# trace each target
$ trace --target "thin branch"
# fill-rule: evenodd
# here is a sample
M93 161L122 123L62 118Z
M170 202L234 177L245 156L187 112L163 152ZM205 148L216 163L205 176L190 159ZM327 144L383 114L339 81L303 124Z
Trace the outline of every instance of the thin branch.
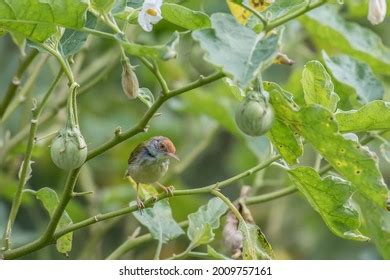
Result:
M53 93L61 78L64 71L60 71L52 84L46 93L43 99L40 104L36 108L35 104L32 110L32 116L29 135L24 159L22 164L19 181L18 187L13 200L12 204L11 209L4 233L3 238L3 250L8 250L10 247L10 239L12 231L13 226L18 212L22 199L23 190L27 180L28 172L30 165L31 158L34 145L34 141L36 133L38 126L38 121L41 113L51 94Z
M22 60L16 72L9 85L6 93L5 96L0 105L0 120L1 120L8 106L14 97L18 88L20 85L20 80L22 76L28 67L33 61L36 56L37 56L39 52L35 49L32 49L32 50L26 58Z

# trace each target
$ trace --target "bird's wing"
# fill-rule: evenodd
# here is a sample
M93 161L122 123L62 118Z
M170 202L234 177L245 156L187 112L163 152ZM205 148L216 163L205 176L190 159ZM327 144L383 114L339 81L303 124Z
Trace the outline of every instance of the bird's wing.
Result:
M141 143L137 145L131 153L128 160L128 164L132 163L135 159L137 154L139 154L142 150L143 148L144 150L144 143Z

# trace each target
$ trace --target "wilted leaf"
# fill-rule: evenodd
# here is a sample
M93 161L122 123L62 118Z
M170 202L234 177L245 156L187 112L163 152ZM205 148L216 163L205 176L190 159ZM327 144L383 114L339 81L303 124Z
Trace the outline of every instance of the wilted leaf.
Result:
M330 58L324 50L322 53L325 64L336 82L339 83L342 90L339 94L343 94L349 97L358 97L364 104L374 100L383 98L384 90L383 84L375 76L368 64L360 62L349 56L343 55L335 56Z
M304 26L307 28L311 35L321 43L321 48L325 48L330 50L335 49L341 51L367 63L377 72L390 75L390 49L385 47L380 37L372 31L357 24L358 23L347 22L343 17L338 14L338 8L334 5L324 5L324 6L316 9L307 14L303 19Z
M59 199L56 192L49 188L45 187L40 189L36 193L36 198L41 201L46 210L49 212L51 218L55 210L59 203ZM58 239L57 239L56 243L56 247L59 252L66 254L71 251L72 247L73 232L69 232L71 233L66 234ZM58 224L57 229L61 229L66 227L73 223L66 210L62 215Z
M166 243L171 240L176 238L182 234L184 234L184 232L174 219L173 220L171 209L168 200L162 200L155 203L152 208L146 208L141 211L132 212L139 222L148 228L154 239L159 240L163 243Z
M237 20L239 22L244 25L245 25L252 14L251 12L237 4L235 3L244 3L248 2L249 6L255 10L259 12L264 11L269 5L269 4L266 0L262 5L262 2L254 0L245 1L243 0L226 0L227 3L230 10L232 14Z
M198 11L194 11L183 6L171 3L164 3L161 8L163 18L168 21L178 26L182 27L186 29L192 30L204 28L210 28L210 20L207 14Z
M154 97L151 91L147 88L140 88L139 90L138 97L140 100L150 108L153 105L154 101Z
M388 102L377 100L369 103L362 107L358 110L342 111L338 111L335 116L337 121L339 125L339 130L342 132L358 132L362 131L385 130L390 129L390 102Z
M273 251L271 246L267 241L265 236L257 225L251 224L246 222L242 223L240 221L239 225L239 229L242 233L243 237L243 251L242 255L244 260L256 260L260 259L264 260L268 260L273 258Z
M350 183L334 176L328 176L322 179L316 171L310 167L299 167L288 171L293 182L304 195L314 209L320 214L330 230L335 234L343 238L361 241L366 241L368 238L362 235L359 231L360 223L358 211L354 207L351 202L351 197L354 192L354 190Z
M196 247L203 244L206 244L212 241L214 237L213 229L219 228L220 217L226 212L227 208L226 204L222 200L218 198L213 198L209 200L208 204L200 207L197 212L188 215L189 225L187 233L188 236L191 241L191 247Z
M60 26L72 28L80 28L84 26L85 22L85 14L88 7L88 1L82 0L81 1L67 0L60 1L54 0L22 0L14 1L0 0L0 28L2 28L22 34L33 41L42 42L44 41L57 31L57 26Z
M337 95L334 91L334 87L330 76L327 72L323 65L318 61L311 61L306 64L302 73L302 77L301 81L304 92L304 99L308 105L314 104L318 104L328 109L332 112L337 108L337 102L339 101L339 97Z
M232 75L234 80L239 86L244 88L248 86L258 73L262 67L266 66L271 62L277 53L280 36L280 32L271 34L266 36L263 33L258 35L250 29L240 25L236 21L231 15L220 13L216 13L211 16L212 28L194 31L192 35L194 39L200 42L200 45L207 53L206 59L213 64L222 68L225 73Z

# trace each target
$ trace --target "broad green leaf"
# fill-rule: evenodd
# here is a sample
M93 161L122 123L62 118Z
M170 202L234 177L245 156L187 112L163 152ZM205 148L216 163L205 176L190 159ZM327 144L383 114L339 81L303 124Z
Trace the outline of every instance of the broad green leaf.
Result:
M128 54L140 57L148 57L158 59L167 60L171 59L176 58L177 55L176 48L179 42L180 37L178 32L174 32L169 40L165 45L151 46L141 45L133 43L122 43L122 45Z
M249 28L240 25L231 15L220 13L212 14L211 20L212 24L212 28L208 29L197 30L192 33L193 38L200 42L200 46L207 52L206 59L213 64L222 68L225 73L232 75L233 79L239 86L244 88L249 86L250 82L254 79L262 67L268 66L275 56L278 50L280 36L280 32L267 35L261 34L257 34Z
M302 73L302 77L301 81L304 93L304 99L308 105L314 104L318 104L328 109L332 112L337 108L337 102L339 101L339 97L337 95L334 91L334 87L330 76L327 72L323 65L318 61L311 61L306 64Z
M209 245L207 245L207 252L208 256L209 256L214 259L221 260L228 260L231 259L222 254L218 252L212 247Z
M360 100L364 103L383 98L384 92L384 87L380 80L375 76L368 64L360 62L349 56L341 55L330 58L324 50L322 54L326 66L333 78L337 83L341 84L340 88L347 97L354 97L358 96ZM341 92L339 92L340 96Z
M295 11L302 8L307 5L307 1L305 0L276 0L278 1L274 1L274 3L269 6L267 10L263 12L264 16L268 15L267 19L271 21L284 16L287 14Z
M187 234L191 242L193 248L203 244L206 244L212 241L214 237L213 229L218 229L220 221L220 217L226 212L227 208L226 204L222 200L218 198L213 198L209 200L208 204L200 207L197 212L188 215L189 225L188 229Z
M351 200L354 190L350 183L337 177L331 176L326 176L325 178L321 179L320 175L311 167L299 167L288 171L293 183L296 185L300 192L302 192L313 208L319 213L330 230L339 237L360 241L365 241L369 239L359 232L360 223L358 211L354 207Z
M252 224L244 222L239 222L239 229L243 236L243 250L242 255L244 260L259 260L257 259L268 260L274 257L272 248L266 239L265 236L257 225Z
M389 260L390 258L390 212L386 210L380 208L362 196L357 196L355 199L359 204L363 219L362 223L363 225L363 229L366 230L372 241L374 242L377 249L383 257L384 259Z
M295 134L288 125L287 125L282 121L276 118L273 124L272 129L268 132L267 136L271 141L273 145L278 151L283 158L285 159L288 164L293 164L297 163L298 159L303 153L303 147L301 141L297 139Z
M116 1L114 0L91 0L91 4L92 8L96 9L98 11L106 12L110 11L113 7Z
M271 83L265 83L265 89L270 93L270 101L276 113L276 116L280 118L290 125L310 143L314 146L323 157L331 164L334 169L351 182L356 189L368 199L375 203L380 207L385 208L387 196L387 189L382 176L378 168L378 164L372 153L362 146L354 141L345 138L338 130L338 126L334 116L331 112L320 106L316 105L308 106L298 110L292 106L290 101L286 99L283 91L277 84Z
M303 23L306 28L315 39L319 41L321 47L330 50L336 49L352 56L369 64L377 72L390 75L390 49L384 45L380 37L370 30L352 22L348 22L341 16L338 13L337 7L333 5L326 5L309 12L303 19Z
M229 78L225 77L227 78L223 78L223 80L226 85L235 98L237 98L240 102L245 96L245 92L239 87L234 83L234 81Z
M140 88L138 98L146 105L150 108L153 105L154 101L154 96L151 91L147 88Z
M36 193L36 198L41 201L44 207L48 212L51 218L59 203L59 199L56 192L49 188L45 187L40 189ZM71 251L72 247L72 243L73 233L71 232L57 239L56 243L56 247L59 252L66 254ZM57 229L61 229L73 223L66 210L62 215L58 224Z
M339 125L339 130L342 132L358 132L362 131L383 130L390 129L390 102L388 102L377 100L378 101L373 101L360 108L359 110L343 111L338 111L335 116L337 121Z
M210 20L207 14L198 11L194 11L187 8L183 6L171 3L164 3L161 8L163 18L171 23L189 30L193 30L205 28L210 28Z
M132 212L136 219L142 224L148 228L154 239L159 240L163 243L166 243L171 240L176 238L185 233L173 218L171 210L168 200L161 200L154 204L152 208L146 208L141 211Z
M16 1L0 0L0 28L19 33L34 41L40 42L44 41L56 32L58 26L73 28L77 29L83 27L85 23L85 16L88 6L88 1L84 0L79 1L69 0L58 1L56 0L20 0Z
M88 37L88 33L82 32L75 30L70 29L66 29L60 40L61 51L64 57L67 57L75 54L82 48L86 41ZM93 14L88 12L87 15L87 20L85 26L85 27L93 29L95 28L97 22L97 18Z

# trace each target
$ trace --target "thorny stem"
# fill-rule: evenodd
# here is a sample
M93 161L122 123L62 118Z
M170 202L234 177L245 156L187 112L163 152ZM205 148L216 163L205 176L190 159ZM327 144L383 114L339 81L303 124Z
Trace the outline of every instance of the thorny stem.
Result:
M39 52L35 49L32 49L28 56L23 59L19 65L19 66L7 89L5 96L0 105L0 120L1 120L8 106L14 97L18 88L20 85L20 80L22 76L26 70L33 61L36 56L37 56Z
M62 69L58 74L54 81L44 96L41 102L38 106L34 105L32 109L32 116L29 135L24 160L22 164L19 181L18 187L12 202L11 210L9 216L3 236L3 250L8 250L10 247L10 239L13 227L22 199L23 189L28 179L29 173L28 171L30 167L31 162L31 158L34 145L34 141L36 133L38 126L38 122L40 115L50 96L54 91L55 88L58 84L62 76L63 72Z

